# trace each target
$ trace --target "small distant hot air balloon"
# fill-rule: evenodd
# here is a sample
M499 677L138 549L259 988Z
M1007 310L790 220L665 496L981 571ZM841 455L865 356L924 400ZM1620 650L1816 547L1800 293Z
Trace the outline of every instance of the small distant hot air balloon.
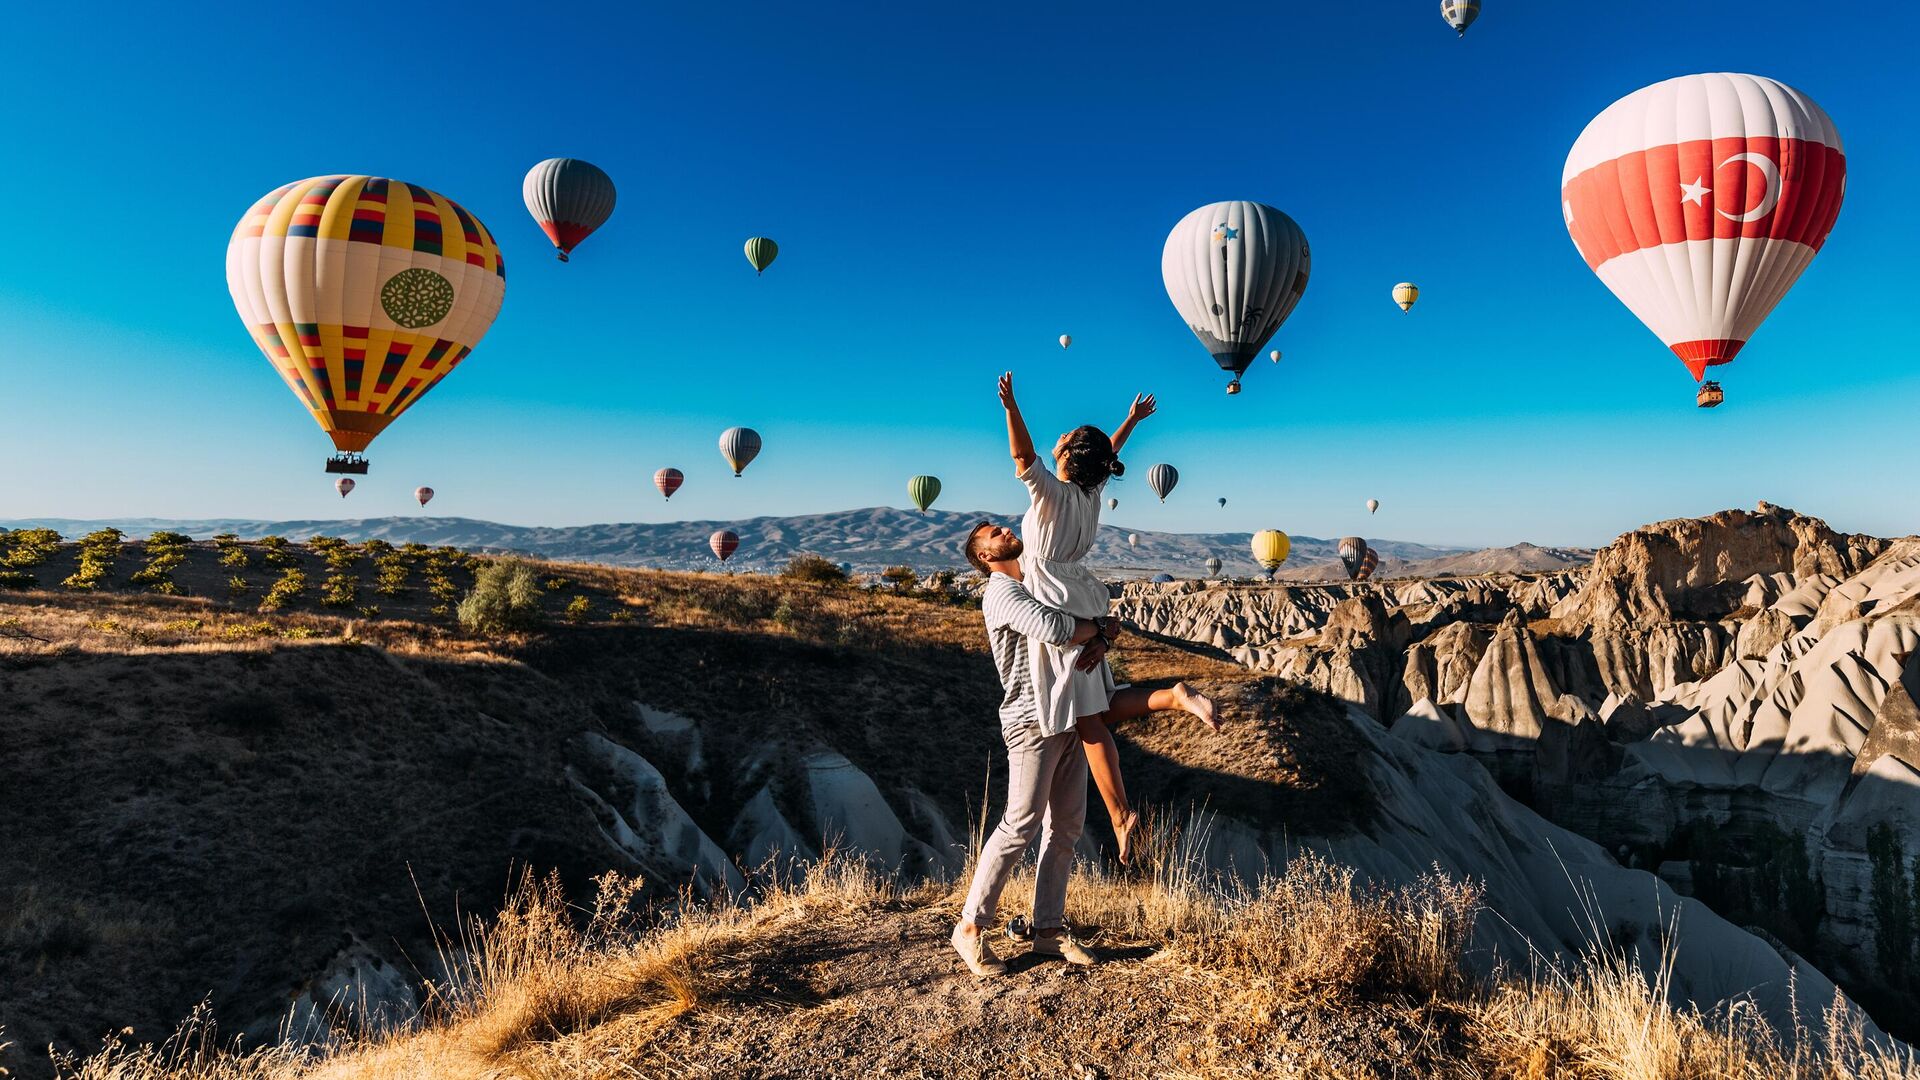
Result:
M1127 539L1130 546L1130 548L1137 549L1140 541L1138 534L1129 534Z
M1223 565L1222 561L1217 557L1209 557L1204 563L1209 575L1218 575Z
M1107 508L1110 510L1117 509L1118 503L1117 498L1110 497L1107 501Z
M1063 334L1058 339L1060 347L1064 350L1068 348L1072 343L1072 339L1071 335Z
M421 507L425 507L433 498L436 492L430 487L422 486L415 489L414 495L418 503Z
M756 458L762 447L761 436L753 429L742 427L732 427L723 432L719 440L719 450L738 478L744 469Z
M1380 504L1378 499L1370 498L1366 500L1366 506L1370 514L1376 513Z
M1270 529L1258 532L1253 536L1251 546L1253 556L1258 563L1268 571L1269 577L1286 559L1290 550L1290 540L1284 532Z
M1218 503L1219 507L1224 508L1227 504L1227 500L1224 496L1218 499Z
M553 158L537 163L523 180L523 199L530 213L555 247L559 261L567 262L574 247L607 221L614 209L616 196L614 184L605 172L588 162L569 158Z
M1240 393L1240 378L1300 300L1306 286L1310 263L1308 243L1300 227L1282 211L1256 202L1230 201L1208 204L1189 213L1174 226L1163 247L1163 283L1176 310L1220 368L1233 374L1227 393Z
M1468 27L1475 21L1479 13L1480 5L1479 0L1441 0L1440 8L1444 19L1462 38Z
M738 536L731 531L723 529L715 532L710 536L709 545L715 557L724 564L738 548L740 541Z
M657 470L653 477L653 483L667 501L684 484L684 474L676 468L667 467Z
M1378 567L1379 557L1375 550L1368 546L1365 550L1356 576L1357 580L1364 581L1368 580Z
M1610 290L1681 359L1697 382L1705 379L1709 366L1729 364L1819 251L1838 217L1845 191L1847 163L1835 125L1808 96L1771 78L1719 72L1686 76L1644 87L1611 104L1586 126L1568 154L1562 181L1563 218L1581 257ZM1718 404L1724 396L1716 386L1695 398L1703 408Z
M1356 576L1368 546L1363 538L1355 536L1346 536L1338 540L1338 555L1349 580L1353 580Z
M1400 282L1392 288L1392 299L1400 307L1403 312L1409 311L1416 301L1419 295L1419 288L1412 282Z
M341 497L344 498L356 487L355 481L349 477L343 476L336 481L334 486Z
M1179 476L1177 470L1173 466L1163 463L1150 466L1147 475L1148 485L1164 504L1166 496L1177 486Z
M1281 351L1276 349L1271 351L1269 355L1270 362L1277 363L1281 360L1282 356Z
M227 250L227 283L237 311L263 355L328 435L339 453L327 462L327 472L365 473L368 467L359 454L393 421L415 405L476 348L501 307L505 286L503 260L486 226L457 203L415 184L364 175L329 175L301 180L279 188L258 199L235 226Z
M1161 584L1174 582L1174 577L1170 574L1162 572L1156 574L1151 578L1152 582Z
M746 257L759 276L774 261L778 253L778 246L772 239L764 237L754 237L746 241L744 248Z
M936 477L929 475L919 475L911 478L907 486L910 498L919 510L924 513L938 497L941 491L941 481Z

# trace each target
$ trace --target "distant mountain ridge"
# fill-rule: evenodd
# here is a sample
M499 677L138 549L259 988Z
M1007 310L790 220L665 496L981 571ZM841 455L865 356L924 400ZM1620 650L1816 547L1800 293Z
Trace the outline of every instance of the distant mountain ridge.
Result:
M921 513L886 506L809 515L655 523L612 523L571 526L518 526L471 519L421 515L362 519L217 519L187 520L144 518L89 520L47 518L0 522L7 528L49 527L71 538L110 525L136 538L164 528L202 539L223 532L247 538L278 534L295 540L322 533L355 541L370 539L454 546L474 551L522 553L548 559L667 569L709 569L716 565L706 543L714 530L732 529L742 542L728 566L751 570L775 570L797 554L812 553L866 572L904 563L922 572L966 568L959 548L970 525L985 518L1017 525L1017 517L980 512L932 511ZM1208 557L1220 557L1225 575L1244 576L1261 572L1249 553L1249 532L1171 533L1104 525L1087 560L1108 577L1134 577L1167 571L1181 577L1202 574ZM1369 541L1387 565L1414 566L1471 553L1464 548L1375 539ZM1308 573L1337 563L1337 540L1295 535L1286 570ZM1140 537L1138 548L1128 545L1129 534Z

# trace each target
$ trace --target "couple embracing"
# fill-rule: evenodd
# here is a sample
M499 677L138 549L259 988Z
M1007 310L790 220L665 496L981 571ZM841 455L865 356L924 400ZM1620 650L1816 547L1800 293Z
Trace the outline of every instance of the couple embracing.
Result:
M1123 424L1110 436L1091 424L1068 432L1053 447L1051 469L1041 463L1014 396L1011 373L998 384L1014 465L1032 500L1018 532L984 521L970 531L964 549L969 562L988 577L982 609L1004 693L999 713L1009 759L1008 805L980 854L965 907L952 935L953 946L975 976L999 975L1008 970L989 948L983 930L994 922L1001 894L1025 852L1039 842L1032 922L1034 952L1086 966L1096 957L1064 931L1067 881L1085 817L1089 771L1109 811L1121 863L1131 862L1138 815L1128 802L1110 724L1161 710L1181 709L1218 730L1212 700L1182 683L1158 692L1117 685L1106 658L1119 632L1119 621L1108 616L1108 590L1081 561L1096 539L1102 494L1107 480L1124 472L1117 455L1138 423L1155 412L1153 396L1136 397Z

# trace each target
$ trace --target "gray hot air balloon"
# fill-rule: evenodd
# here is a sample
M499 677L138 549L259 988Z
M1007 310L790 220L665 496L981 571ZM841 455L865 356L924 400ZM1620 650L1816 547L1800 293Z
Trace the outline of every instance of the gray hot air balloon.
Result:
M1365 502L1370 514L1377 512L1380 504L1377 499L1370 498Z
M1155 574L1151 580L1155 583L1170 583L1174 581L1174 577L1170 574L1164 572Z
M1307 284L1310 261L1308 243L1301 228L1286 213L1256 202L1231 201L1208 204L1186 215L1171 231L1163 249L1163 281L1173 305L1220 367L1234 374L1228 392L1238 392L1240 377L1298 303Z
M569 158L554 158L540 162L531 169L523 181L523 198L529 211L554 245L560 261L569 261L570 251L609 218L615 206L616 194L613 182L605 172L588 162Z
M749 463L755 459L762 447L761 436L753 429L742 427L732 427L723 432L719 440L719 450L732 468L736 477L740 476Z
M1209 557L1204 563L1209 575L1218 575L1223 565L1221 560L1217 557Z
M1140 541L1138 534L1129 534L1127 538L1130 548L1137 549Z
M1177 485L1179 477L1177 470L1171 465L1160 463L1150 467L1147 474L1149 488L1164 502L1166 497Z
M1338 555L1348 578L1351 581L1357 577L1368 546L1363 538L1355 536L1347 536L1340 539L1338 543Z
M1226 497L1220 497L1218 500L1218 505L1223 508L1227 503Z
M1462 38L1468 27L1477 19L1480 8L1480 0L1441 0L1440 8L1444 19Z
M1107 508L1110 510L1117 509L1118 502L1117 498L1110 498L1107 501Z

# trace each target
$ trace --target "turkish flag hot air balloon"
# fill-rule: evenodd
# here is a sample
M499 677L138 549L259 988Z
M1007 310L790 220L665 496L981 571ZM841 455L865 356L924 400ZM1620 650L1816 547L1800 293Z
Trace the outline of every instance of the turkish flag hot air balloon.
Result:
M531 215L556 248L557 258L564 263L570 260L570 251L608 220L615 207L616 189L609 176L592 163L570 158L552 158L536 164L523 180L523 199Z
M657 470L653 477L653 481L657 489L662 493L664 498L670 500L671 496L681 487L684 481L684 474L676 468L667 467Z
M1300 227L1286 213L1254 201L1229 201L1210 204L1188 213L1171 231L1163 248L1163 281L1173 305L1218 365L1233 374L1228 393L1238 393L1241 376L1300 300L1306 286L1310 262L1308 244Z
M726 562L739 546L740 540L736 534L728 530L719 530L710 535L709 546L716 558L722 563Z
M1721 73L1679 77L1638 90L1614 103L1587 125L1570 152L1563 174L1563 215L1578 252L1613 293L1679 357L1698 381L1709 366L1730 363L1820 249L1834 224L1844 195L1846 164L1838 134L1826 113L1803 93L1767 77Z
M482 338L500 309L505 289L504 263L486 226L459 205L416 184L362 175L332 175L302 180L277 189L256 202L235 227L227 251L227 280L235 306L259 349L344 455L328 462L329 471L366 472L365 463L354 456L462 362Z

